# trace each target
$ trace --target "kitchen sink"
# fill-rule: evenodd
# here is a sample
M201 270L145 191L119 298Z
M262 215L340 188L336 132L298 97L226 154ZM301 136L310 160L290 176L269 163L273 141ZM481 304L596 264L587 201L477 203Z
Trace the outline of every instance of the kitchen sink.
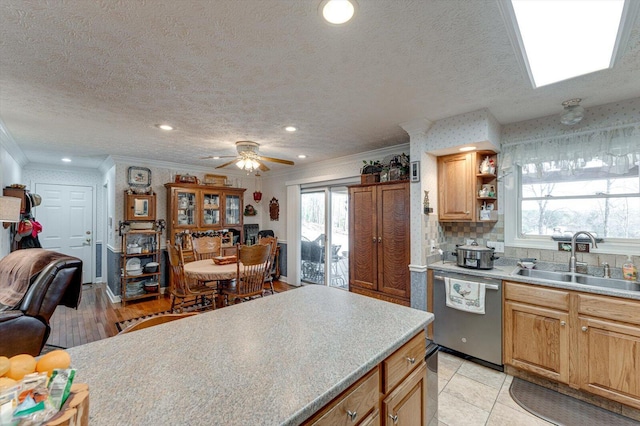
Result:
M572 275L567 272L562 272L550 271L531 269L519 269L516 273L516 275L524 276L534 278L549 280L567 282L572 282Z
M565 282L570 282L585 285L599 287L603 287L622 290L640 291L640 283L637 282L611 278L598 277L580 274L572 274L568 272L550 271L531 269L520 269L515 272L515 275L547 280Z

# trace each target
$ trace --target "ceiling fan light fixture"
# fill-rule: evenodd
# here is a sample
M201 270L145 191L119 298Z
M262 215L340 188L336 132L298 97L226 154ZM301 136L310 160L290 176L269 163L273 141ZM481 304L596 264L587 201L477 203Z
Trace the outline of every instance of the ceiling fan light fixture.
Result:
M329 23L333 25L341 25L352 19L356 11L357 4L355 0L324 0L320 3L319 10L323 18Z
M562 105L565 110L560 119L561 123L569 126L574 125L580 122L584 117L585 111L583 107L579 105L582 100L581 98L575 98L563 102Z

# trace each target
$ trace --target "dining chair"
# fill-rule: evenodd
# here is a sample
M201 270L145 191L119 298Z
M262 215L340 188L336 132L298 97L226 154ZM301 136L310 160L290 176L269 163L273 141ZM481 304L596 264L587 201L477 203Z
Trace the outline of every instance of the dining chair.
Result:
M270 254L268 264L266 268L264 282L264 290L269 290L273 294L275 294L275 291L273 283L273 274L272 274L277 247L277 237L270 236L260 237L260 235L257 244L266 245L270 246Z
M143 319L134 323L134 324L128 326L118 333L118 335L127 333L151 327L157 325L191 316L197 315L197 312L187 312L189 313L170 314L166 314L158 315Z
M265 273L268 264L271 249L270 245L257 244L252 246L237 245L236 278L229 286L222 289L225 305L229 305L229 297L232 297L235 303L254 296L263 296Z
M215 298L216 288L207 286L203 284L195 282L190 282L185 275L183 266L184 266L181 247L168 244L167 247L169 254L170 276L170 285L169 289L172 297L171 312L174 312L176 300L180 299L179 312L184 311L184 300L193 297L196 304L200 298L202 304L202 308L207 309L210 307L215 309Z
M210 259L221 255L221 251L222 239L220 236L202 236L204 237L193 238L192 241L193 250L194 250L195 259L198 260Z

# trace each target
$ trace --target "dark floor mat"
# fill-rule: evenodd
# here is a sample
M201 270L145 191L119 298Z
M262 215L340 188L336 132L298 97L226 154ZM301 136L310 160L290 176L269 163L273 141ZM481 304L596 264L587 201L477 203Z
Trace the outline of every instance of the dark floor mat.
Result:
M600 426L605 425L628 426L638 426L640 423L631 419L574 398L529 382L514 377L510 389L510 394L515 401L526 410L538 417L558 425L567 426Z

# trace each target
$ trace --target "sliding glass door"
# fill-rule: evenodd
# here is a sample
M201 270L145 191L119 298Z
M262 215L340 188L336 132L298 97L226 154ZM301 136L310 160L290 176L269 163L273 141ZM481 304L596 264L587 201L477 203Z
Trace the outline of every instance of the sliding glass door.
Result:
M327 187L302 190L301 197L301 281L308 283L319 284L348 289L348 192L346 186L329 186Z

